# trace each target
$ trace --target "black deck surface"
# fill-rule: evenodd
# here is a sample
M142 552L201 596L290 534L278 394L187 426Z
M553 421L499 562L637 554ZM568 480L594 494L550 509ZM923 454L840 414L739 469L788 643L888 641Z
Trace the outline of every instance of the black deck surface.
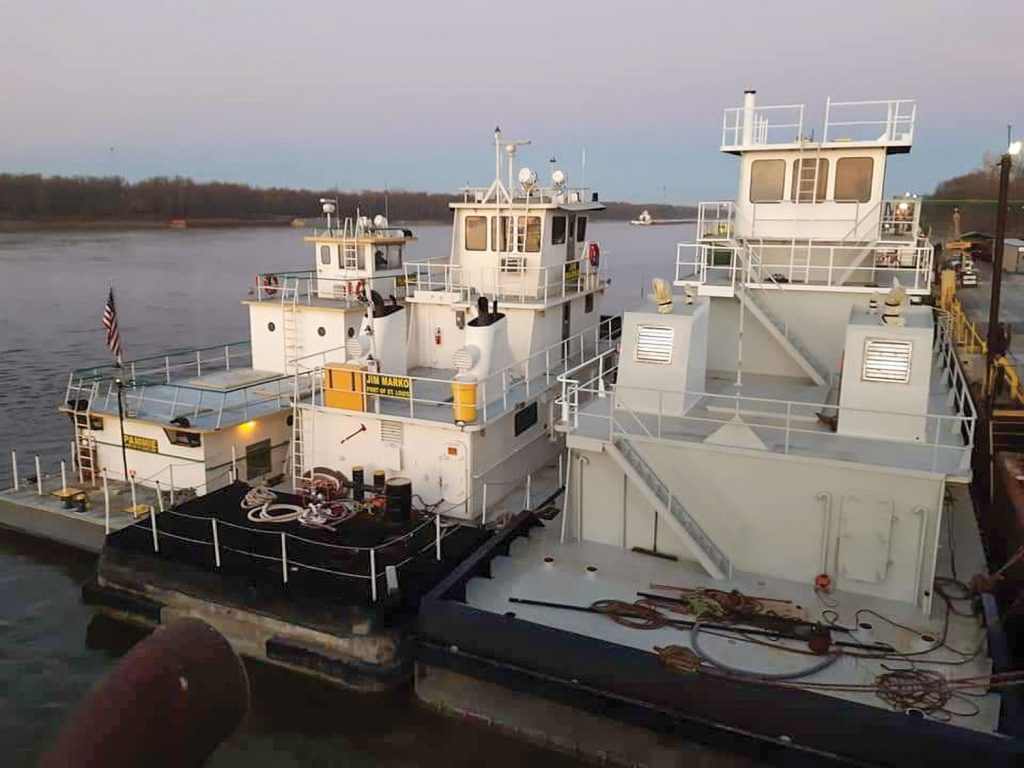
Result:
M460 527L449 530L442 543L442 561L435 560L435 528L428 516L400 524L389 523L380 515L362 514L340 525L336 531L311 528L295 522L262 524L250 522L240 504L250 486L240 482L182 504L157 516L159 552L154 552L151 523L148 517L107 537L102 566L116 567L119 582L133 571L156 586L173 584L175 589L206 598L219 591L244 596L247 603L268 604L281 598L324 606L358 606L371 604L369 551L344 548L376 546L375 563L378 599L386 598L385 567L398 565L399 594L391 598L390 605L402 611L414 610L422 596L490 535L478 528ZM287 584L283 582L281 532L286 533ZM216 567L212 520L216 518L221 567ZM278 502L300 504L298 497L279 493Z

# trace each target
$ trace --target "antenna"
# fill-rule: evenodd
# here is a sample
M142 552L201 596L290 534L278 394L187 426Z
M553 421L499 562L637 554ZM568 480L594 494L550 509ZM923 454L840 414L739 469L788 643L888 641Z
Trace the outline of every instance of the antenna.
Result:
M529 140L511 140L504 143L507 156L508 188L510 196L513 186L513 160L519 147L528 145L532 142Z
M501 131L500 127L496 127L494 132L495 150L495 179L500 181L501 175L501 156L500 152L501 144Z
M385 178L384 185L384 206L385 210L384 215L387 220L390 220L389 212L388 195L388 183Z
M586 162L586 150L584 147L582 151L581 169L581 173L580 188L585 190L586 186L585 184Z

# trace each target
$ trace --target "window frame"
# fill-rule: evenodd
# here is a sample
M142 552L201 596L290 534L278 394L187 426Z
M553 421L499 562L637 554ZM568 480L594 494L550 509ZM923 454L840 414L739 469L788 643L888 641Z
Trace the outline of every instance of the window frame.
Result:
M785 197L787 164L786 160L778 158L764 158L753 160L750 167L750 176L748 186L748 200L752 203L773 203L782 202ZM760 164L771 164L781 169L781 174L777 183L778 189L778 193L775 197L759 195L756 199L754 195L755 189L755 174Z
M833 199L836 202L849 203L863 203L871 201L874 184L874 177L875 167L874 157L870 156L851 156L838 158L835 164L835 168L833 188ZM870 169L867 178L865 191L863 197L840 197L838 192L843 166L848 161L868 161Z
M321 244L320 249L320 264L327 266L333 264L333 255L331 246L327 244Z
M575 241L578 245L586 240L586 233L588 221L588 217L585 215L576 216L575 229Z
M508 246L514 246L515 242L515 232L514 230L515 222L512 216L503 214L490 217L491 221L490 231L491 243L490 251L500 253L509 253L514 252L513 248ZM502 245L505 247L498 247Z
M551 245L563 245L567 243L568 229L568 215L554 215L551 220Z
M470 252L484 252L488 250L488 236L489 224L487 215L475 215L465 215L463 225L463 246L465 251ZM482 247L471 247L470 242L470 222L474 220L474 227L478 226L476 220L483 221L482 229L483 241ZM473 235L477 237L480 233L474 230Z
M828 186L830 167L830 162L828 158L820 157L811 157L809 158L796 158L791 165L790 201L798 203L821 203L826 201L828 193ZM801 169L805 163L817 162L817 186L811 195L802 197L799 189L799 185Z
M272 455L273 447L269 438L247 445L245 450L246 480L253 480L271 473L273 470L273 460ZM267 467L265 472L253 472L253 456L258 453L262 455L265 450L266 460L265 464L256 464L257 468Z
M543 240L543 230L542 217L538 215L529 215L523 214L516 217L516 243L517 247L521 238L523 248L518 252L525 253L540 253ZM533 241L530 240L531 230L531 222L535 222L536 228Z
M163 428L168 441L172 445L182 447L198 448L202 446L202 436L198 433L185 430L169 428Z

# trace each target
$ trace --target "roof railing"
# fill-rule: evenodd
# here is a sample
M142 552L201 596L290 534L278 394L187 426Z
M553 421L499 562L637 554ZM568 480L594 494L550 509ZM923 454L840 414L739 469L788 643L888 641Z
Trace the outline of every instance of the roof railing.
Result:
M859 143L901 147L912 145L916 116L916 102L912 100L836 101L829 99L826 103L819 141L823 144ZM803 142L815 142L815 129L807 124L805 117L805 106L801 104L726 108L723 114L721 148L727 151L774 145L798 146Z

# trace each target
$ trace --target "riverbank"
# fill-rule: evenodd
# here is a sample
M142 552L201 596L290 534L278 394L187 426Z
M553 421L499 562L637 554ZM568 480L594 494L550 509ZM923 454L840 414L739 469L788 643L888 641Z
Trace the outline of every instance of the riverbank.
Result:
M58 218L24 219L0 219L0 232L83 230L129 230L223 228L266 227L287 227L292 225L293 219L288 217L256 218L197 218L171 219L133 218L129 219L62 217Z

